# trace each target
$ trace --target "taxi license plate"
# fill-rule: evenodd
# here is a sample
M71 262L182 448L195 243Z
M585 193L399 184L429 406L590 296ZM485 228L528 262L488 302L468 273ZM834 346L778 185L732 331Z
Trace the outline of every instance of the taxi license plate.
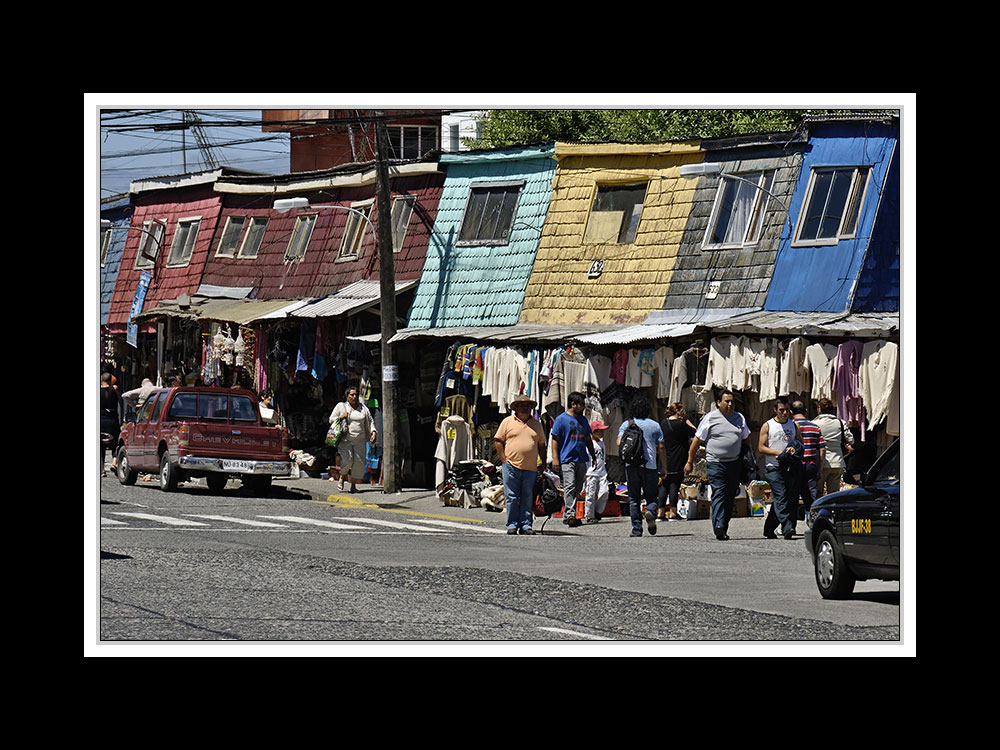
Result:
M253 472L253 466L250 461L232 460L223 460L222 465L223 470L227 471L242 472Z

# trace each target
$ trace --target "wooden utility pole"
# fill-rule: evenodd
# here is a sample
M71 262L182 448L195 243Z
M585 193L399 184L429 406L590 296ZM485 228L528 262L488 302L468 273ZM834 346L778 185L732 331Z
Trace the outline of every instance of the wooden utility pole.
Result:
M398 439L399 413L397 401L398 389L398 369L394 354L394 347L388 342L397 332L396 313L396 298L391 227L391 206L388 167L389 145L384 113L378 110L375 114L376 148L377 242L380 265L381 358L382 372L383 458L383 494L401 492L401 464Z

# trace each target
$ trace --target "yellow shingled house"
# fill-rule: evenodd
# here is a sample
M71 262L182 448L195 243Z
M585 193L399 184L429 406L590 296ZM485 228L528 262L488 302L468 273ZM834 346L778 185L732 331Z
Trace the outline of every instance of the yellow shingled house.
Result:
M642 322L650 312L662 308L695 192L695 181L679 177L681 165L702 162L704 155L699 140L658 143L556 143L554 155L557 161L550 203L532 272L527 285L519 323L580 324L617 324Z

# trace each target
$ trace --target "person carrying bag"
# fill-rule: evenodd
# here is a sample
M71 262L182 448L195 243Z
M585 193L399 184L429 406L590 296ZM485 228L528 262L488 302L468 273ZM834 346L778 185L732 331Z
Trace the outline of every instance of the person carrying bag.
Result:
M360 402L357 387L353 386L348 389L346 401L337 404L330 416L331 427L327 437L327 445L330 440L335 440L341 459L341 475L337 489L343 491L345 477L350 483L350 492L357 492L356 482L358 477L364 477L367 457L366 443L375 443L377 435L372 416L366 405ZM340 426L338 435L338 422Z

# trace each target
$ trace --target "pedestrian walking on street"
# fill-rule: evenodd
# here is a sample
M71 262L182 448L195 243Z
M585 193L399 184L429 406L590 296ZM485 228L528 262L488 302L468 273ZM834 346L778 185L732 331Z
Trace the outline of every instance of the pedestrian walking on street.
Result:
M137 413L148 396L156 387L149 378L144 378L139 387L126 392L121 397L126 409L126 420L129 412Z
M846 466L846 459L853 451L854 435L844 422L836 416L836 406L831 399L819 399L817 404L820 412L813 421L819 428L825 443L826 453L817 483L817 497L839 491L841 487Z
M780 525L784 537L789 540L795 532L798 497L797 473L789 458L782 459L783 454L794 456L795 450L794 441L800 440L799 427L790 417L790 409L786 397L779 397L774 406L774 417L763 424L760 431L758 446L759 453L765 457L765 476L771 489L772 503L764 523L763 535L767 538L776 539L775 528Z
M101 376L99 402L100 434L109 436L107 446L102 438L101 443L100 460L101 476L106 476L105 463L106 452L109 446L112 451L112 463L111 467L113 471L117 469L117 457L114 452L120 432L121 425L120 404L118 393L112 384L112 375L104 372Z
M804 506L804 513L808 513L810 507L817 496L819 472L825 460L826 448L822 433L817 425L806 418L806 409L803 401L796 401L791 404L792 418L798 426L804 448L803 461L803 469L804 475L800 484L800 497Z
M532 416L537 402L524 395L519 395L510 404L513 413L501 422L494 437L497 452L500 460L507 515L506 528L508 536L520 533L526 535L534 534L532 527L535 488L545 464L546 441L541 423Z
M711 494L711 515L714 532L718 540L729 540L728 529L733 511L734 501L739 488L741 465L741 445L745 443L749 449L750 430L743 415L736 411L733 391L723 388L716 400L716 409L705 415L700 421L690 447L687 462L684 470L687 475L691 472L698 449L704 444L706 451L706 464Z
M558 415L553 423L550 435L551 443L551 458L553 471L560 476L564 502L563 523L572 527L579 526L582 522L576 515L577 497L584 487L588 465L596 464L596 457L593 445L590 425L583 415L585 407L585 397L582 393L573 391L567 398L567 410Z
M630 514L632 524L631 537L641 537L643 532L642 522L645 517L649 533L654 536L657 530L656 513L659 493L658 482L659 478L666 474L667 460L664 450L664 436L660 425L656 420L649 418L650 406L648 398L641 394L633 399L629 406L630 419L623 422L619 429L618 442L619 447L626 429L632 421L641 429L643 437L645 460L643 464L625 464ZM645 511L642 510L642 499L646 504ZM657 458L660 462L658 471Z
M667 418L661 422L666 460L666 473L660 487L658 498L659 502L657 511L659 519L681 520L677 511L680 486L684 478L684 466L691 440L694 436L696 428L687 417L684 405L680 402L674 402L666 407Z
M343 492L345 476L350 485L350 492L357 492L356 481L364 476L367 457L366 444L376 442L377 434L372 416L366 405L359 400L358 387L352 386L348 388L345 402L338 403L331 414L329 421L332 426L337 419L346 418L344 434L337 447L341 455L341 475L339 480L338 489Z
M606 450L603 438L609 426L598 420L590 423L592 434L592 440L596 459L594 463L587 471L585 483L585 502L584 523L594 523L598 522L605 510L609 492L607 479L606 456Z

